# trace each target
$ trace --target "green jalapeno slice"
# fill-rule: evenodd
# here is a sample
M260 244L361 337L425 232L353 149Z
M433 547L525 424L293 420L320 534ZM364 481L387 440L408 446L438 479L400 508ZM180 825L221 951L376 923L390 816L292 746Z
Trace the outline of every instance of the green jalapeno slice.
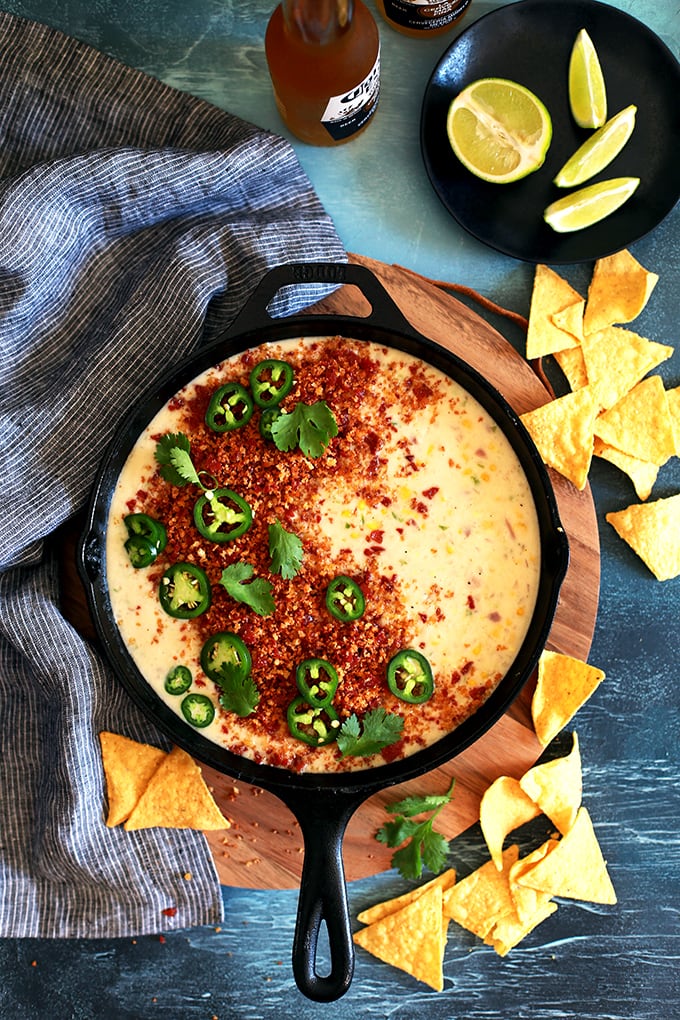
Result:
M151 565L165 548L167 544L167 534L164 524L144 513L131 513L122 518L129 536L124 544L132 566L138 569Z
M247 502L233 490L225 488L208 491L198 499L194 506L193 514L195 526L204 537L218 543L223 543L234 540L244 534L251 525L253 518L252 510Z
M166 676L164 687L166 692L172 695L177 696L186 692L190 687L192 683L192 675L190 669L184 665L176 665L169 670Z
M227 432L241 427L249 421L254 411L253 399L247 389L239 383L231 382L218 388L213 394L208 405L205 418L207 424L214 432Z
M249 381L254 401L258 406L266 408L279 404L292 388L294 379L294 372L292 366L283 360L273 359L266 359L256 364L250 374Z
M226 674L235 672L240 678L246 677L250 672L252 664L252 658L249 650L244 641L235 633L224 631L215 634L208 638L201 649L200 658L201 666L206 675L217 682L224 678Z
M434 690L434 681L431 667L429 662L424 655L413 649L403 649L390 660L387 670L387 679L389 688L396 697L408 703L419 704L429 700Z
M212 596L209 579L201 568L189 562L179 562L170 566L161 577L158 594L161 605L165 612L172 617L180 619L193 619L205 612L211 604Z
M338 686L338 673L331 663L324 659L318 658L309 658L300 663L296 670L296 681L299 692L313 708L326 708L332 701Z
M289 706L287 710L287 720L290 733L295 738L311 746L318 747L326 745L334 741L339 733L340 723L337 714L331 705L323 707L314 707L304 696L300 695Z
M267 441L273 442L272 429L273 424L283 412L278 406L265 408L260 415L259 428L260 435Z
M331 615L343 622L351 622L357 620L363 615L365 608L365 599L362 591L357 582L345 575L339 575L331 581L326 590L326 606Z
M199 728L203 728L209 725L213 721L215 714L215 708L210 698L205 695L198 693L191 693L186 696L181 703L181 709L185 719L193 726Z

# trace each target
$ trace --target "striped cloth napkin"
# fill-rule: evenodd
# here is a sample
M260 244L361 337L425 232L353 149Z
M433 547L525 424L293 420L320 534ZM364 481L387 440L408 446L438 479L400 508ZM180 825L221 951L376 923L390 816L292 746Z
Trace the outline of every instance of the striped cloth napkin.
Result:
M5 13L0 18L0 343L0 937L113 937L216 922L223 912L219 883L205 839L201 833L163 829L129 832L104 826L105 794L97 733L106 729L167 748L167 743L130 703L96 649L79 636L60 613L56 530L84 506L100 458L120 419L154 375L213 337L230 322L256 282L270 265L292 261L344 261L345 255L334 229L287 142L125 66L60 33ZM288 314L323 296L320 287L282 290L272 314Z

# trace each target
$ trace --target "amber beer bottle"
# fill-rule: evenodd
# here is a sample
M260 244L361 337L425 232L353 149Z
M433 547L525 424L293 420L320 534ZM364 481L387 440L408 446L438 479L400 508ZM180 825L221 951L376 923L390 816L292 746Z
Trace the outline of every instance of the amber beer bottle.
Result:
M374 18L362 0L282 0L271 16L265 35L265 51L278 110L289 130L301 140L314 145L332 146L341 144L353 138L368 125L378 105L380 82L380 50L378 29Z
M377 9L391 27L404 34L413 37L437 36L449 30L463 15L471 3L471 0L376 0Z

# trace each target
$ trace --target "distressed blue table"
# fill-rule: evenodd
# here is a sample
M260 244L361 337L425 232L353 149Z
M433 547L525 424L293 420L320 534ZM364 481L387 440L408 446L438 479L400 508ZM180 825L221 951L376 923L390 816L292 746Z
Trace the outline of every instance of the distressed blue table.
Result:
M309 1018L467 1018L471 1020L557 1019L668 1020L680 1016L680 927L678 751L680 724L678 674L680 579L659 584L604 520L607 512L636 501L630 483L612 467L597 459L590 474L600 533L602 563L600 607L590 659L607 672L607 679L577 718L584 765L584 792L620 901L614 908L563 901L556 913L504 959L453 925L445 957L445 991L439 995L359 951L354 982L344 998L326 1006L304 1000L293 983L289 964L298 895L293 891L223 889L226 919L220 930L206 928L132 940L80 941L8 940L0 943L0 1016L15 1020L166 1017L211 1020ZM476 0L462 25L440 39L412 41L382 25L382 99L376 120L360 138L334 151L294 145L349 250L474 288L506 307L527 314L533 267L490 251L463 233L440 205L423 171L418 139L421 98L433 66L458 31L500 4ZM152 75L267 128L286 134L275 111L263 50L264 27L273 5L263 0L96 0L3 0L1 8L52 25ZM677 207L655 231L631 247L639 262L662 275L652 299L634 327L644 335L670 345L677 341L680 300L680 211ZM613 5L642 19L677 55L680 50L680 16L673 0L618 0ZM394 871L349 884L351 913L405 887ZM451 859L462 875L487 858L479 831L475 827L453 841ZM680 490L680 470L676 459L662 469L653 496L668 496ZM562 273L583 293L592 265L562 267ZM678 353L660 369L668 387L680 384Z

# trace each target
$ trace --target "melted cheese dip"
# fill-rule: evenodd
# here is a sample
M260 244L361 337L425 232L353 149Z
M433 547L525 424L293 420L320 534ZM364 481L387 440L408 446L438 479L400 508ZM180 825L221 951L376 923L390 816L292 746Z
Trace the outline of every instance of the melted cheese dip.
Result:
M179 697L165 693L164 682L170 667L184 663L193 673L192 691L209 695L216 707L215 721L200 732L213 742L260 762L300 771L334 771L362 768L412 754L458 726L489 696L511 665L526 634L536 600L540 565L539 528L529 483L503 431L469 393L443 373L401 352L336 336L266 344L207 371L177 394L149 425L130 454L116 486L110 510L106 554L107 579L115 619L132 658L145 679L185 725ZM227 380L247 383L250 369L263 358L283 358L295 367L295 387L281 405L291 411L297 401L326 400L340 428L320 458L305 458L300 451L282 452L260 437L256 413L247 426L222 435L211 432L203 421L210 394ZM381 707L404 718L402 739L372 758L343 757L335 744L315 749L289 736L285 708L296 695L295 666L312 655L330 660L338 668L340 682L334 705L341 720ZM239 539L218 545L203 538L193 525L192 508L202 491L197 486L173 487L160 477L153 453L162 434L181 432L190 437L192 461L250 502L254 525ZM261 694L257 709L244 719L221 709L218 688L200 669L200 650L208 636L224 629L238 633L253 654L252 676ZM157 595L161 573L176 560L194 561L208 573L214 590L211 608L197 620L181 621L164 613ZM384 676L390 656L405 647L417 649L429 659L435 679L435 692L427 703L412 706L390 693ZM270 582L277 610L265 619L229 597L218 584L223 567L245 561ZM125 551L125 514L140 511L165 522L169 545L153 566L134 570ZM276 519L301 538L304 554L301 571L289 581L271 573L266 528ZM338 573L354 577L367 599L365 614L353 624L335 621L325 608L325 588Z

